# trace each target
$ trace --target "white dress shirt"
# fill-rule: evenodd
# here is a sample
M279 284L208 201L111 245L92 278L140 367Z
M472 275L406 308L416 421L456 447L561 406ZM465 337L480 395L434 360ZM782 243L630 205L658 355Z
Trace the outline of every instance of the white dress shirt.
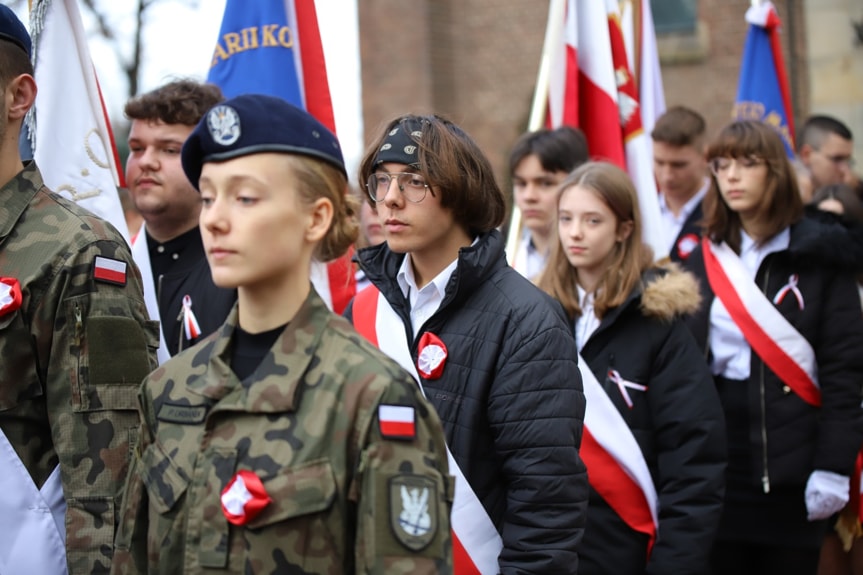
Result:
M511 257L511 264L513 268L523 276L532 281L536 280L545 267L548 257L548 253L540 252L535 246L532 240L531 231L526 228L522 230L517 246L515 254Z
M704 197L709 187L709 180L706 179L704 184L700 190L689 200L684 205L681 209L678 215L674 214L666 202L664 193L659 194L659 203L662 225L665 235L665 241L670 253L674 251L677 238L681 231L683 226L698 204Z
M601 320L595 315L594 300L594 293L587 293L581 286L577 286L580 307L582 312L575 322L574 333L579 353L600 324Z
M718 297L712 301L710 312L710 322L709 343L712 354L712 373L732 380L746 380L750 377L751 348L744 336ZM766 256L771 253L787 249L790 241L790 232L788 227L760 247L745 232L741 231L741 249L740 258L743 265L754 282L758 269Z
M413 336L415 339L423 324L438 310L443 300L446 287L457 266L458 260L454 260L446 267L440 273L421 289L418 288L411 261L411 256L407 253L397 274L397 281L404 295L410 303L410 318Z

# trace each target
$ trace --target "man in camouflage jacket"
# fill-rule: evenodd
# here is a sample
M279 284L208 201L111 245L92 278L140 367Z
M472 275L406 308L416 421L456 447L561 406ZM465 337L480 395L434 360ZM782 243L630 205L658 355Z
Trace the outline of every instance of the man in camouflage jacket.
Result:
M34 162L23 164L16 145L24 116L35 100L36 88L29 57L30 39L22 24L8 8L0 5L0 81L5 97L0 103L0 359L0 566L10 573L90 575L109 572L116 517L128 464L137 434L136 392L141 380L155 367L158 327L147 320L140 278L123 237L110 225L47 189Z

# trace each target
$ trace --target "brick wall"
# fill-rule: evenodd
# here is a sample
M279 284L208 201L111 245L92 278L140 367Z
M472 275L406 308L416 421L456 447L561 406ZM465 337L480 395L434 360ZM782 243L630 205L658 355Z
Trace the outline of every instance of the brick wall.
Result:
M375 135L384 121L404 112L440 112L449 116L469 132L487 153L503 185L509 185L506 166L509 148L527 124L547 18L548 2L537 0L359 0L359 13L366 142ZM750 0L699 0L699 16L707 35L703 57L695 62L662 66L667 105L685 104L704 113L711 134L730 121L746 30L744 15ZM806 74L803 0L775 0L784 27L783 42L786 64L797 63L790 77L796 87L795 105L799 113L808 111L808 78ZM789 40L789 27L798 35L793 43ZM793 20L788 17L789 4L795 11ZM795 46L794 60L788 47Z
M503 178L510 146L526 127L541 50L548 9L547 2L528 0L360 0L359 5L364 111L367 143L384 122L404 112L437 112L447 115L474 137L489 157L499 176Z

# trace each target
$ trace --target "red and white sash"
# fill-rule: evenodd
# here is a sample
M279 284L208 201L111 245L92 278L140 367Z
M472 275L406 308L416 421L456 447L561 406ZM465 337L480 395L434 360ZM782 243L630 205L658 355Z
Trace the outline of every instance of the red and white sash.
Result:
M587 468L590 485L624 521L631 529L649 535L648 556L656 539L658 528L658 496L641 449L627 424L587 364L579 354L578 363L582 378L586 403L583 438L580 453Z
M818 381L815 353L808 341L798 332L759 289L744 267L738 255L724 243L718 245L703 237L702 244L707 277L712 290L723 304L753 350L773 372L801 398L813 406L821 406L821 393Z
M4 434L0 432L0 496L0 574L30 574L65 575L67 571L65 544L65 516L66 506L61 485L59 464L54 469L41 489L36 487L29 472Z
M498 558L503 547L499 533L447 447L447 455L450 473L455 477L455 487L454 502L451 515L451 526L453 542L454 574L459 575L493 575L499 572ZM356 330L398 363L419 382L419 378L404 333L404 323L375 286L370 286L356 294L353 305L353 319Z

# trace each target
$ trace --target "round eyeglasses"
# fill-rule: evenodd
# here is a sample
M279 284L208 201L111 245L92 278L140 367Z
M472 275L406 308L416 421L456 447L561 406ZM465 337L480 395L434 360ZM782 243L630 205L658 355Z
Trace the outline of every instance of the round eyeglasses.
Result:
M732 164L736 164L740 169L749 170L766 163L766 160L753 156L748 156L739 158L721 157L716 157L709 160L709 166L712 173L717 176L726 172L731 168Z
M422 175L417 173L397 173L375 172L369 176L366 184L369 196L374 201L378 203L384 201L391 184L392 179L396 180L398 188L406 200L412 203L420 203L425 197L429 187Z

